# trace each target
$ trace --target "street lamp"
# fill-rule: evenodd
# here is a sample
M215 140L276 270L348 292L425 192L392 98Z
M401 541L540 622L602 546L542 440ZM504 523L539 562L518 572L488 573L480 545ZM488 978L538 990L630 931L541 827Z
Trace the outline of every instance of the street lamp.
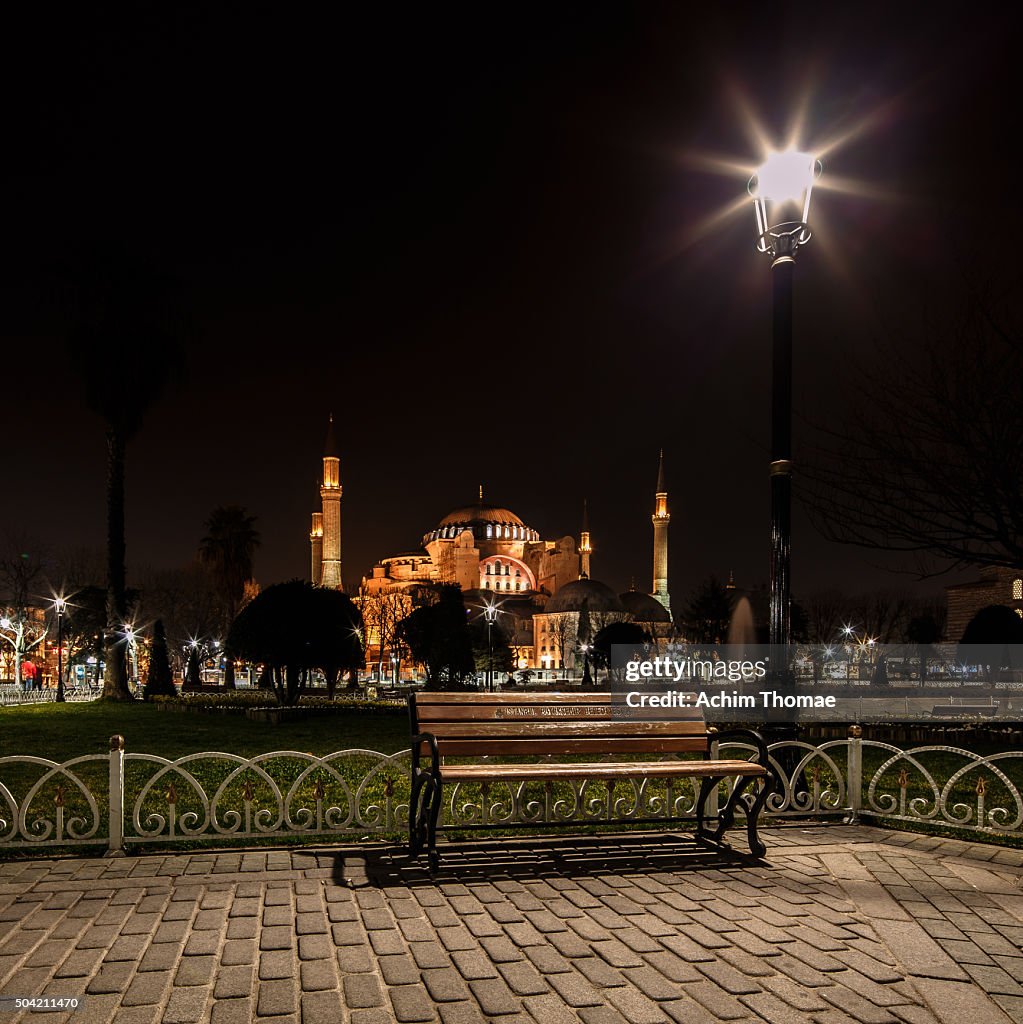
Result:
M55 702L65 702L65 695L63 665L63 631L62 624L67 605L66 599L59 596L54 598L53 605L57 619L58 647L58 678Z
M484 613L487 624L488 648L487 690L493 690L493 654L492 629L498 613L498 609L496 603L486 603L484 606Z
M583 653L584 665L584 670L581 682L581 687L588 687L592 685L592 678L590 670L590 655L591 645L585 642L580 645L580 649Z
M815 178L820 175L821 165L811 154L789 150L772 153L749 181L748 190L754 201L758 234L757 249L770 257L773 274L773 346L771 458L771 576L769 641L771 645L789 645L791 641L791 609L790 604L792 428L792 284L796 253L812 238L808 220L811 192Z

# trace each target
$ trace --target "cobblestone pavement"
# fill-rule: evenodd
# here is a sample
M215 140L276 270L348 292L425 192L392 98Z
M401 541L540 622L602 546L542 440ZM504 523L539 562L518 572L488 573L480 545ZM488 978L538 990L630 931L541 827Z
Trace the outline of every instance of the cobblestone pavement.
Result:
M436 879L385 848L174 854L107 859L0 862L0 996L86 995L85 1007L73 1014L0 1013L0 1020L186 1024L190 1022L284 1024L417 1022L527 1024L601 1024L728 1021L990 1024L1023 1020L1023 853L996 848L849 826L769 829L766 864L700 851L685 837L662 834L492 841L452 846Z

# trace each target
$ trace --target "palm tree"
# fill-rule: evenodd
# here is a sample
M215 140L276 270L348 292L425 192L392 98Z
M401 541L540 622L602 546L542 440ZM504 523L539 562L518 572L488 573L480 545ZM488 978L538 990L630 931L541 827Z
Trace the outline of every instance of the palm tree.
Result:
M207 534L200 543L199 560L210 570L220 603L223 619L223 634L226 638L243 601L245 584L252 577L254 554L260 543L260 537L255 527L256 517L250 516L245 508L235 505L216 507L205 524ZM226 688L234 689L234 672L233 653L225 649L225 671L224 684Z
M127 444L140 430L145 414L163 393L170 379L182 366L181 323L175 313L167 280L142 260L116 247L88 253L64 283L70 293L71 319L66 336L70 356L82 380L85 401L104 423L107 453L107 574L104 699L132 700L126 668L126 638L125 465Z

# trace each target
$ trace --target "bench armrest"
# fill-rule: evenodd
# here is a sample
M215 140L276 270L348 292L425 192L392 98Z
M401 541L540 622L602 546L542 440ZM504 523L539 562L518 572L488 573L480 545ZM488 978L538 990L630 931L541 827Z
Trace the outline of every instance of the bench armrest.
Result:
M429 744L432 763L432 770L435 775L439 767L439 755L436 737L431 733L420 733L413 736L411 742L412 761L413 769L415 770L420 768L420 750L421 744L425 742Z
M756 761L772 774L769 758L769 753L766 742L760 733L754 730L746 729L730 729L716 734L711 738L718 742L729 739L738 739L747 741L757 748L758 755Z

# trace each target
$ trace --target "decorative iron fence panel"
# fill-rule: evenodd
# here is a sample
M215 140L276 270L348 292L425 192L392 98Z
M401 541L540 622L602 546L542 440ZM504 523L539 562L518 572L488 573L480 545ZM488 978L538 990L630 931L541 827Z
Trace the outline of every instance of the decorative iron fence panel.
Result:
M0 850L102 845L115 854L127 844L217 843L271 839L400 837L408 825L409 751L388 755L358 748L320 756L298 751L274 751L247 758L226 752L203 752L171 760L153 754L125 753L123 737L115 736L109 754L84 755L62 763L28 755L0 757ZM763 811L768 819L833 818L943 827L988 836L1023 835L1023 749L983 756L955 746L931 745L904 750L879 740L864 740L857 725L847 738L815 744L799 741L776 742L768 748L780 783ZM446 791L441 826L449 832L471 824L504 827L654 823L692 816L696 795L690 780L636 779L608 784L604 781L459 784ZM741 742L721 742L720 753L747 757L755 748ZM722 784L718 798L727 795L729 783Z

